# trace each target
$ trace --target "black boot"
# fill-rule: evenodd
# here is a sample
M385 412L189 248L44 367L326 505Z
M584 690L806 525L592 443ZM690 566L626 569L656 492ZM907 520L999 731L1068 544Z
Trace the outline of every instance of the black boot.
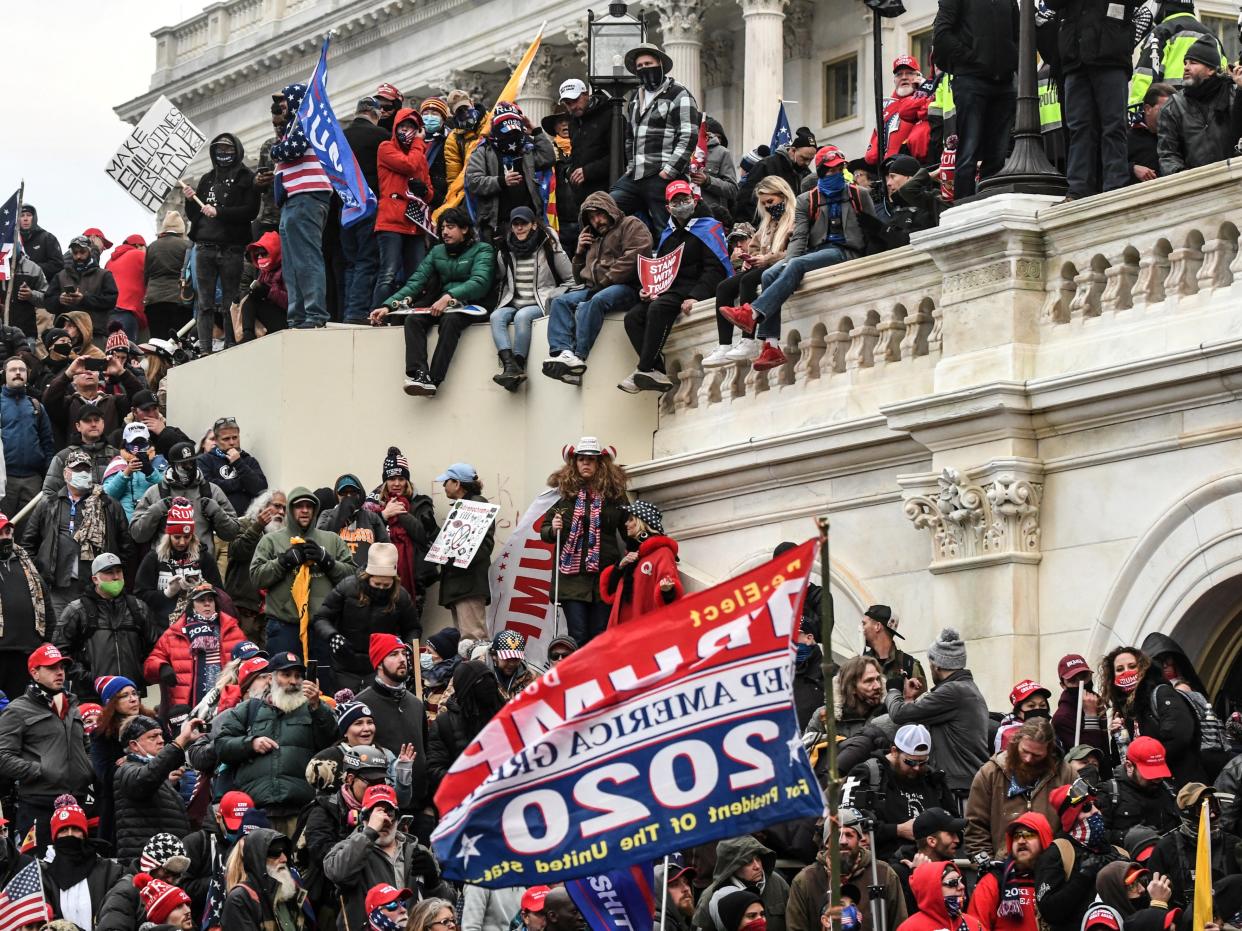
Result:
M498 351L498 358L504 370L492 377L494 382L511 392L515 392L523 379L523 374L516 364L512 350L507 349Z
M519 384L523 382L527 379L526 372L526 357L516 354L513 356L517 372L516 376Z

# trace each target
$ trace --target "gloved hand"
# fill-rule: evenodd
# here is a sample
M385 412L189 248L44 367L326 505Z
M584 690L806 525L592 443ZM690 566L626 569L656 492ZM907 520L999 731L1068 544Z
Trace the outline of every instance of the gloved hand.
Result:
M425 200L427 196L427 188L425 184L419 180L415 179L410 179L407 183L408 193L420 199Z
M253 295L261 299L266 298L271 287L267 284L257 279L250 285L250 290Z
M302 548L300 544L295 544L283 553L281 555L278 560L279 566L286 571L294 571L301 565L303 560L302 553Z
M326 554L323 548L315 540L308 540L300 545L302 549L302 561L306 563L315 564L321 564Z
M332 636L330 642L331 648L334 654L344 654L349 647L347 639L339 633Z
M177 679L175 671L170 664L164 664L160 666L159 675L159 679L161 688L171 691L177 685Z
M1107 865L1116 858L1108 853L1089 853L1080 861L1079 868L1085 876L1095 876L1103 867Z
M165 596L171 599L175 599L180 594L188 590L189 586L184 576L180 575L175 575L169 581L164 590Z
M431 851L419 844L415 844L410 852L409 872L413 875L422 876L424 880L423 887L427 888L438 884L440 877L439 867Z
M896 676L886 679L886 690L895 690L900 693L904 693L905 680L900 676Z

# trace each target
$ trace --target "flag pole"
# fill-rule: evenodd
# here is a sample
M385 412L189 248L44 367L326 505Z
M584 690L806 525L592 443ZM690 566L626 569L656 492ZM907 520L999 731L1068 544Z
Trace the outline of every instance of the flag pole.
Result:
M17 200L16 214L14 218L14 230L12 247L9 260L9 270L5 296L3 321L5 326L9 326L11 302L16 280L20 235L20 219L24 197L24 179L22 179L19 189Z
M665 931L665 922L667 910L669 904L667 898L668 886L669 880L668 876L669 870L669 855L665 854L663 860L662 884L660 912L661 918L660 920L659 931Z
M1077 713L1075 725L1075 738L1074 742L1076 747L1081 741L1081 733L1083 721L1083 705L1084 699L1085 683L1079 683L1077 699Z
M827 743L828 781L827 789L829 850L828 863L830 868L829 903L833 928L840 928L839 908L841 887L839 833L835 825L839 806L839 776L837 768L836 725L835 721L833 676L835 671L832 656L832 639L835 623L834 607L830 589L830 564L829 519L825 517L817 519L820 541L821 585L821 628L825 729Z

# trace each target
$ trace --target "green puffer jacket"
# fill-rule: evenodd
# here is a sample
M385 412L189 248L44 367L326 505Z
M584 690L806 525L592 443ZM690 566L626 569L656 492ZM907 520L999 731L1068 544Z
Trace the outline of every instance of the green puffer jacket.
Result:
M445 292L463 304L480 304L492 289L495 272L495 254L491 245L475 241L457 255L451 255L443 243L433 247L414 273L403 286L384 303L391 309L406 297L416 297L425 292L437 298Z
M292 596L292 586L298 570L290 571L280 564L280 557L291 547L291 538L295 536L317 542L334 561L326 570L316 564L311 567L309 614L312 618L334 586L354 573L353 556L346 542L338 535L329 531L316 529L318 510L317 500L306 487L298 486L288 495L289 513L285 529L261 536L250 564L251 580L256 587L267 591L265 612L268 616L286 623L296 623L299 615ZM296 501L307 496L316 501L316 509L307 531L301 531L293 524L292 505Z
M314 790L306 778L307 765L315 754L336 742L337 730L334 716L322 702L313 711L307 704L286 715L261 699L249 699L224 714L215 744L220 762L229 764L235 775L238 788L250 795L258 807L288 813L297 812L314 798ZM255 753L252 744L257 737L269 737L279 745L278 749L261 755Z

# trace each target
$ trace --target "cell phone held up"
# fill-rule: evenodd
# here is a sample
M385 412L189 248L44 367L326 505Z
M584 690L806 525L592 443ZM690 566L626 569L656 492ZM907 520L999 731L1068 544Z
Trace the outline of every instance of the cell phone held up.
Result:
M88 371L92 371L98 373L102 373L106 370L107 364L107 360L93 357L88 357L83 359L84 368Z
M307 661L305 679L311 682L318 683L318 664L317 660L312 659Z

